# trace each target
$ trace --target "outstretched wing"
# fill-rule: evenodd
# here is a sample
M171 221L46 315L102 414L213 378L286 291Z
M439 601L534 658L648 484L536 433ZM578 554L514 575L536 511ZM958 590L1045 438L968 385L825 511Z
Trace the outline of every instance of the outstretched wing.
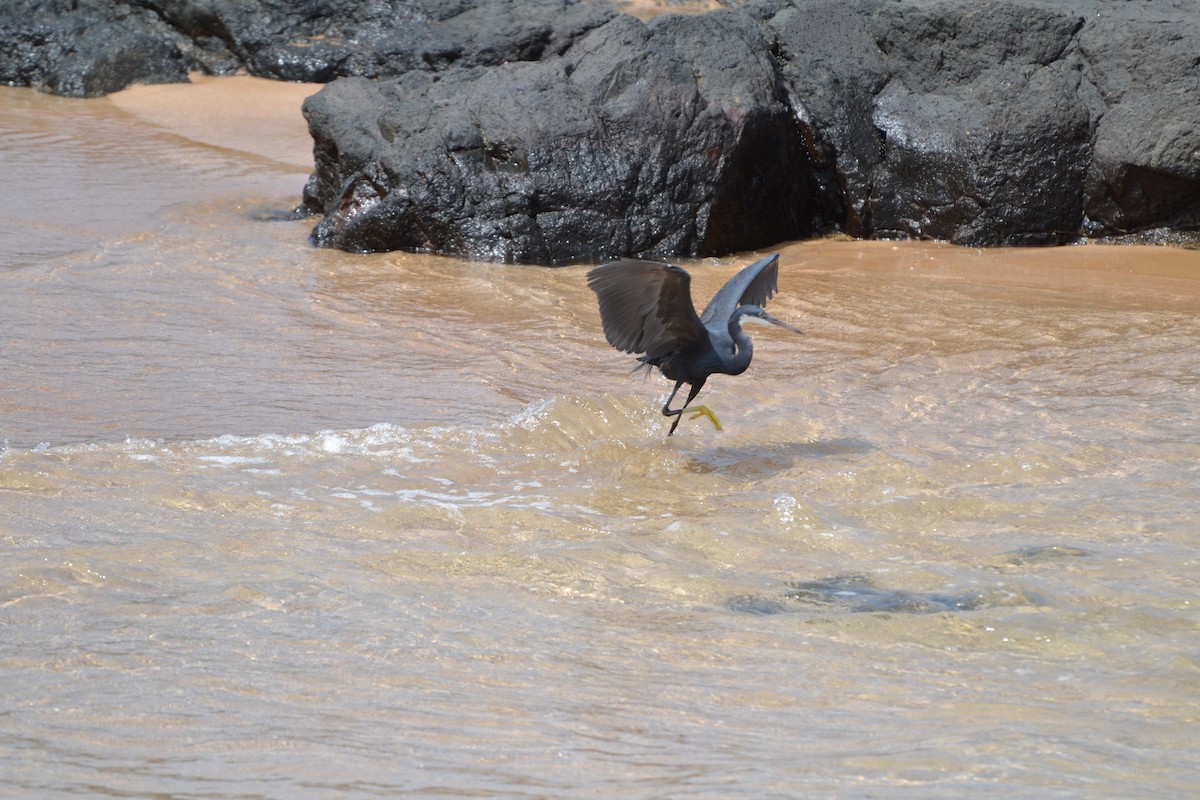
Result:
M762 307L776 293L778 285L778 254L774 254L757 261L741 270L720 289L708 304L700 318L704 324L715 320L724 323L739 306L750 304Z
M653 358L702 342L707 334L696 312L690 296L690 275L678 266L646 261L622 260L600 266L589 272L587 278L588 286L597 294L603 327L608 342L620 351L631 353L643 353Z

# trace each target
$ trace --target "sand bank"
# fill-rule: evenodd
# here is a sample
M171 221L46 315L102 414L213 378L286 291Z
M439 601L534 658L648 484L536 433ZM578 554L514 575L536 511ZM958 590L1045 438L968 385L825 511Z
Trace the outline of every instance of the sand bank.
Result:
M241 75L220 77L193 75L191 84L138 85L109 96L106 101L146 122L188 139L212 146L251 153L304 169L312 168L312 142L301 109L302 101L322 87L318 84L293 84Z

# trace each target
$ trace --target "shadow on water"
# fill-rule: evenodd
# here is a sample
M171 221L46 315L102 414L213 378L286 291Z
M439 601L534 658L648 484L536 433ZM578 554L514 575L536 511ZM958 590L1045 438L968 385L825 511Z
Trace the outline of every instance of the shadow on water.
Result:
M997 607L1046 605L1043 599L1014 588L997 588L951 592L919 592L878 587L867 575L847 574L812 581L788 582L789 589L779 598L754 595L741 595L726 601L725 607L734 612L762 615L807 611L821 611L842 613L929 614L947 612L973 611Z
M831 457L866 454L875 448L869 442L851 438L824 441L806 442L794 442L763 446L751 445L715 448L694 455L686 468L690 471L702 474L719 473L738 478L759 478L776 474L791 468L799 462Z

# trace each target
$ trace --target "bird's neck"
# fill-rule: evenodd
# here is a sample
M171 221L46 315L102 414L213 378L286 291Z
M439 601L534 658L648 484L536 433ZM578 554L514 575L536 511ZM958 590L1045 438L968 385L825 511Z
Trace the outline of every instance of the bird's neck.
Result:
M741 328L739 318L735 315L729 324L729 333L735 345L735 353L725 372L731 375L739 375L747 369L751 361L753 352L753 346L750 338Z

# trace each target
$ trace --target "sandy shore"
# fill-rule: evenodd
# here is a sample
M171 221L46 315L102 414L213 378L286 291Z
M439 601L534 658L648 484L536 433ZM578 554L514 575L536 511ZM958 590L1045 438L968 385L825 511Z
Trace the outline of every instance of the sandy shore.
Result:
M321 88L320 84L294 84L241 75L220 77L193 75L191 84L137 85L106 98L108 102L143 121L188 139L212 146L251 153L306 170L312 168L312 141L300 110L303 100Z

